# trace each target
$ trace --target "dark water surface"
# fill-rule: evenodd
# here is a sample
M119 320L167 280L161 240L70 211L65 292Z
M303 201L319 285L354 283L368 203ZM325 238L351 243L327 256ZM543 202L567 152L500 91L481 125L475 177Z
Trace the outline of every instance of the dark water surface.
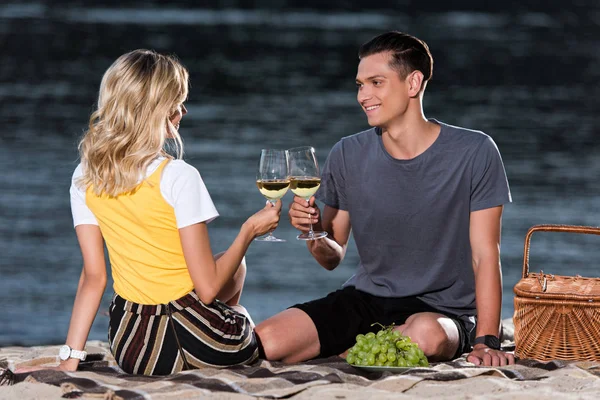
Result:
M434 74L424 98L425 115L453 124L483 130L494 138L503 156L515 203L504 208L502 255L504 279L503 318L513 315L512 288L521 275L524 237L529 226L539 223L598 225L600 198L597 119L600 90L600 6L584 1L568 10L551 2L544 10L521 5L506 9L417 10L411 1L400 2L404 7L361 10L332 6L327 10L300 8L192 8L181 1L160 9L152 2L120 8L70 6L67 2L18 2L0 5L0 118L3 128L0 137L0 345L63 343L82 262L71 221L68 192L71 174L77 163L76 144L93 110L101 75L120 54L139 47L177 54L190 70L192 83L187 114L181 125L188 161L199 169L222 217L208 225L214 252L223 250L230 244L243 221L265 203L253 181L261 147L315 146L321 164L338 138L367 128L366 119L355 101L356 52L360 44L383 31L397 28L426 39L435 58ZM353 272L359 260L353 242L343 263L334 272L326 272L313 260L284 215L276 235L287 240L286 244L254 243L247 254L248 276L242 300L257 323L293 304L321 296L339 287ZM542 233L533 236L531 268L557 274L600 275L597 263L599 238L572 234ZM105 314L111 293L108 289L89 338L105 340L108 320Z

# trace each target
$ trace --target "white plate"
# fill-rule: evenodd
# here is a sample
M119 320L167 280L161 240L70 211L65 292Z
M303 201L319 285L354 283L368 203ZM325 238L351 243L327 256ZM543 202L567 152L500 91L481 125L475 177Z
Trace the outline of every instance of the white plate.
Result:
M414 369L432 369L429 367L415 366L407 367L403 367L381 366L372 366L352 365L353 367L364 370L370 372L389 372L397 374L401 374Z

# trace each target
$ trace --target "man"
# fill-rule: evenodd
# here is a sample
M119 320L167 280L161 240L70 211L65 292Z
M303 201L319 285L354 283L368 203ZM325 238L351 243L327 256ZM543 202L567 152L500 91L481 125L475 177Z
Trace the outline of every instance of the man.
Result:
M467 360L479 365L504 365L514 363L514 357L499 350L502 285L499 251L503 205L512 201L501 157L493 140L483 133L452 126L423 116L422 100L427 81L431 78L433 61L427 45L422 41L405 33L389 32L372 39L360 48L357 78L358 100L373 128L342 139L332 149L322 171L322 185L316 197L325 204L322 215L313 198L308 202L296 196L290 206L289 215L292 225L306 232L311 221L317 230L327 230L328 237L307 242L308 250L325 269L332 270L343 260L352 228L360 260L357 272L337 291L324 298L293 306L256 327L266 359L294 362L342 353L354 344L356 334L380 329L372 323L391 324L418 344L430 361L448 360L470 351Z

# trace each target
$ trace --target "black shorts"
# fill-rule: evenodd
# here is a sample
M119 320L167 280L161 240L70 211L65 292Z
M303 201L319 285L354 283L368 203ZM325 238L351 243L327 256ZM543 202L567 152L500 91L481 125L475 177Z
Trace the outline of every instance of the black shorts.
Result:
M358 333L376 332L382 328L378 325L371 326L371 324L378 322L385 326L393 324L397 326L402 325L410 315L423 312L433 312L445 315L452 319L459 331L459 346L454 358L458 357L464 353L470 351L472 338L475 332L475 326L467 317L461 318L439 311L415 297L393 298L380 297L358 290L353 287L346 287L329 294L323 298L292 306L306 312L315 324L318 333L320 344L320 357L327 357L333 355L339 355L354 345Z

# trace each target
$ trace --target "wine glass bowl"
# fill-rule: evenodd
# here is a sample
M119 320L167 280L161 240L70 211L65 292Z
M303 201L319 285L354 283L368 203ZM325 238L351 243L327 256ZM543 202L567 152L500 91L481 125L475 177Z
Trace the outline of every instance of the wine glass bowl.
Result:
M270 202L274 204L285 195L290 186L290 179L288 173L288 167L287 152L284 150L266 149L262 149L256 179L256 184L261 194ZM266 236L255 238L256 241L281 242L286 240L275 237L270 231Z
M312 196L316 193L320 186L321 182L319 167L315 155L315 148L308 146L298 147L287 150L287 154L289 166L290 189L295 195L304 199L308 202ZM313 231L312 225L309 221L310 226L310 230L297 236L298 240L315 240L327 236L327 232L317 232Z
M268 200L273 204L284 195L288 190L290 186L290 179L284 180L266 180L257 180L256 184L261 194Z
M303 198L308 201L317 191L321 184L321 179L317 177L303 176L290 177L290 188L294 194L298 196Z

